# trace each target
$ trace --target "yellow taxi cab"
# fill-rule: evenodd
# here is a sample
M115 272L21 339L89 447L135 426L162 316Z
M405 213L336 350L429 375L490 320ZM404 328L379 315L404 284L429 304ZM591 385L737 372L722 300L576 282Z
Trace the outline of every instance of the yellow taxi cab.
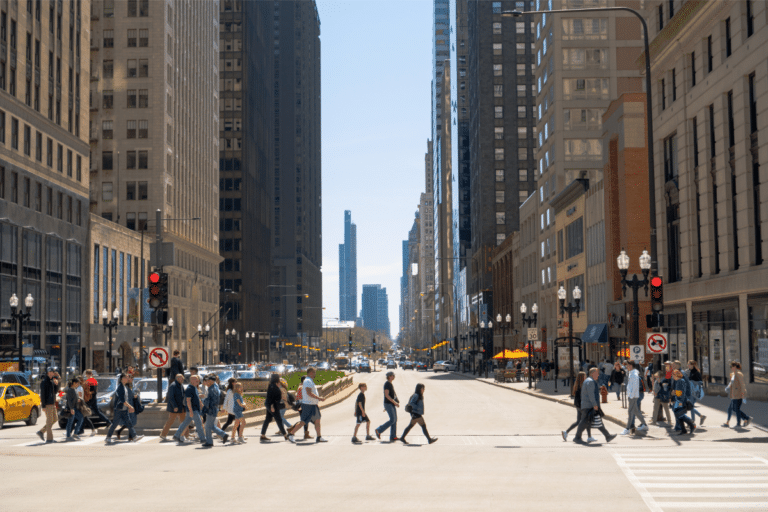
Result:
M27 387L21 384L15 383L0 383L0 429L2 429L5 422L25 421L27 425L34 425L39 417L41 408L41 401L40 396L32 391Z

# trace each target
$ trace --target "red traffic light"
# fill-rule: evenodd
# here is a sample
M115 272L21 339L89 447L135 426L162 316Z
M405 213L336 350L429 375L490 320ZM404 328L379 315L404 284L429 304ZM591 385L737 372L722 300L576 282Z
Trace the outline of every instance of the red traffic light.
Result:
M155 284L156 284L160 281L160 277L159 273L155 272L151 272L149 276L149 279L150 283Z
M659 276L653 276L651 280L651 285L654 287L661 287L663 283L662 278Z

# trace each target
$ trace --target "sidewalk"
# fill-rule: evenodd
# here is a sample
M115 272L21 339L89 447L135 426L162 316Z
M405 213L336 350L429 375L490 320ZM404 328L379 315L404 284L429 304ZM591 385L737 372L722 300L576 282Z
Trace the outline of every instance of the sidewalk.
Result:
M482 382L556 402L569 406L573 406L573 401L569 396L569 386L563 386L563 380L557 381L557 393L555 389L555 384L554 380L533 382L535 387L529 390L527 381L523 382L502 383L496 382L490 372L488 379L483 376L479 377L470 373L460 373L456 374L469 378L473 378ZM697 402L696 409L706 417L704 427L709 428L719 428L726 421L726 413L730 400L724 397L714 396L706 396L701 402ZM750 426L746 429L733 429L734 433L743 432L750 432L754 435L765 436L768 432L768 406L765 402L749 400L741 409L752 418ZM624 428L627 420L627 411L620 400L616 400L616 393L609 391L607 399L609 403L602 403L601 407L605 414L604 419L617 424ZM653 401L647 393L641 404L642 412L650 424L653 407ZM651 429L658 429L660 434L663 429L649 425ZM731 427L735 427L735 418L731 418ZM635 426L640 426L638 421ZM697 426L699 421L697 415Z

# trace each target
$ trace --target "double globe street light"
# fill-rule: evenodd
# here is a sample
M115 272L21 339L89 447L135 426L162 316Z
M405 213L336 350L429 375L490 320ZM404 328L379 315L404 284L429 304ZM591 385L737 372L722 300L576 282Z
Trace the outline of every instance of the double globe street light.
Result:
M572 292L572 296L576 303L569 303L566 307L565 302L568 294L562 285L557 292L560 305L561 316L568 312L569 346L569 353L568 357L569 361L569 369L570 373L568 382L570 390L569 393L573 392L571 385L574 378L573 355L573 314L575 311L578 319L582 292L578 286L575 286Z
M17 331L17 342L19 349L18 359L19 371L24 373L23 344L23 328L26 322L31 317L31 310L34 305L34 299L29 292L24 301L25 312L18 310L19 306L19 300L15 293L10 298L9 302L11 310L11 317L16 321Z
M104 331L108 333L108 338L109 350L108 354L109 364L109 373L113 374L113 356L112 352L113 340L113 328L115 333L117 333L118 322L120 314L119 308L115 308L112 313L112 319L109 318L109 314L106 308L104 308L101 314Z
M204 330L201 324L198 324L197 329L198 335L201 339L202 351L202 365L204 366L206 363L206 340L210 335L210 325L206 324Z
M493 323L490 319L488 322L482 321L481 320L479 324L480 328L480 337L482 345L483 360L483 364L485 372L485 377L488 378L488 360L490 356L489 354L492 349L492 342L490 347L488 347L488 338L492 333Z
M507 314L503 320L505 320L506 326L503 324L501 314L499 313L496 318L497 324L501 326L502 330L502 359L503 369L506 370L506 355L505 334L507 329L511 326L512 318L510 314Z
M645 249L639 258L639 263L643 276L642 280L638 279L637 274L633 274L632 280L627 280L627 274L630 262L630 258L622 247L620 254L617 258L617 264L621 274L622 292L624 297L626 297L627 286L633 289L633 332L632 336L634 345L639 345L639 317L638 292L641 287L644 287L646 298L648 295L649 280L648 277L651 267L651 257ZM622 346L622 354L624 354Z

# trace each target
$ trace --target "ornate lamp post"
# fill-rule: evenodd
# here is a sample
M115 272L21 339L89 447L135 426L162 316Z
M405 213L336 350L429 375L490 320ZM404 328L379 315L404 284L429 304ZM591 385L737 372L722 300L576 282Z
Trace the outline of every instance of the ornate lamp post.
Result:
M10 297L9 303L11 308L11 317L16 321L17 329L17 342L19 349L18 361L19 371L24 373L23 344L23 329L27 321L31 315L31 310L34 304L34 299L29 292L24 301L25 312L23 312L18 310L19 306L19 300L15 293Z
M511 324L512 317L508 313L504 319L506 324L506 327L502 322L502 317L500 313L496 316L497 323L502 329L502 358L504 369L506 369L506 355L505 334L507 330Z
M532 316L526 316L527 308L526 303L521 303L520 310L523 324L530 328L536 324L538 311L538 307L535 302L531 309ZM532 364L531 362L533 349L531 340L528 340L528 371L529 389L532 388Z
M633 291L633 345L639 345L639 319L638 292L641 287L644 287L646 298L648 295L648 287L650 282L648 277L651 266L651 258L646 249L639 258L640 267L643 275L643 280L638 279L637 274L633 274L631 281L626 279L630 261L629 257L623 248L617 258L617 264L621 274L622 292L625 298L628 285Z
M109 314L106 308L102 310L102 320L105 332L108 332L108 338L109 350L108 354L109 360L109 374L113 373L113 357L112 353L113 339L112 333L114 328L115 333L117 332L118 322L120 312L116 307L112 314L113 319L109 320Z
M201 340L202 352L202 365L206 365L206 340L210 335L210 325L206 323L205 331L200 323L197 327L198 334Z
M573 325L572 316L575 311L578 319L580 308L580 302L582 293L578 286L575 286L572 292L573 299L575 299L575 303L569 303L566 307L565 302L567 293L563 286L561 286L557 293L559 299L561 316L568 312L569 342L569 363L570 373L568 383L571 390L570 386L574 377L573 358Z

